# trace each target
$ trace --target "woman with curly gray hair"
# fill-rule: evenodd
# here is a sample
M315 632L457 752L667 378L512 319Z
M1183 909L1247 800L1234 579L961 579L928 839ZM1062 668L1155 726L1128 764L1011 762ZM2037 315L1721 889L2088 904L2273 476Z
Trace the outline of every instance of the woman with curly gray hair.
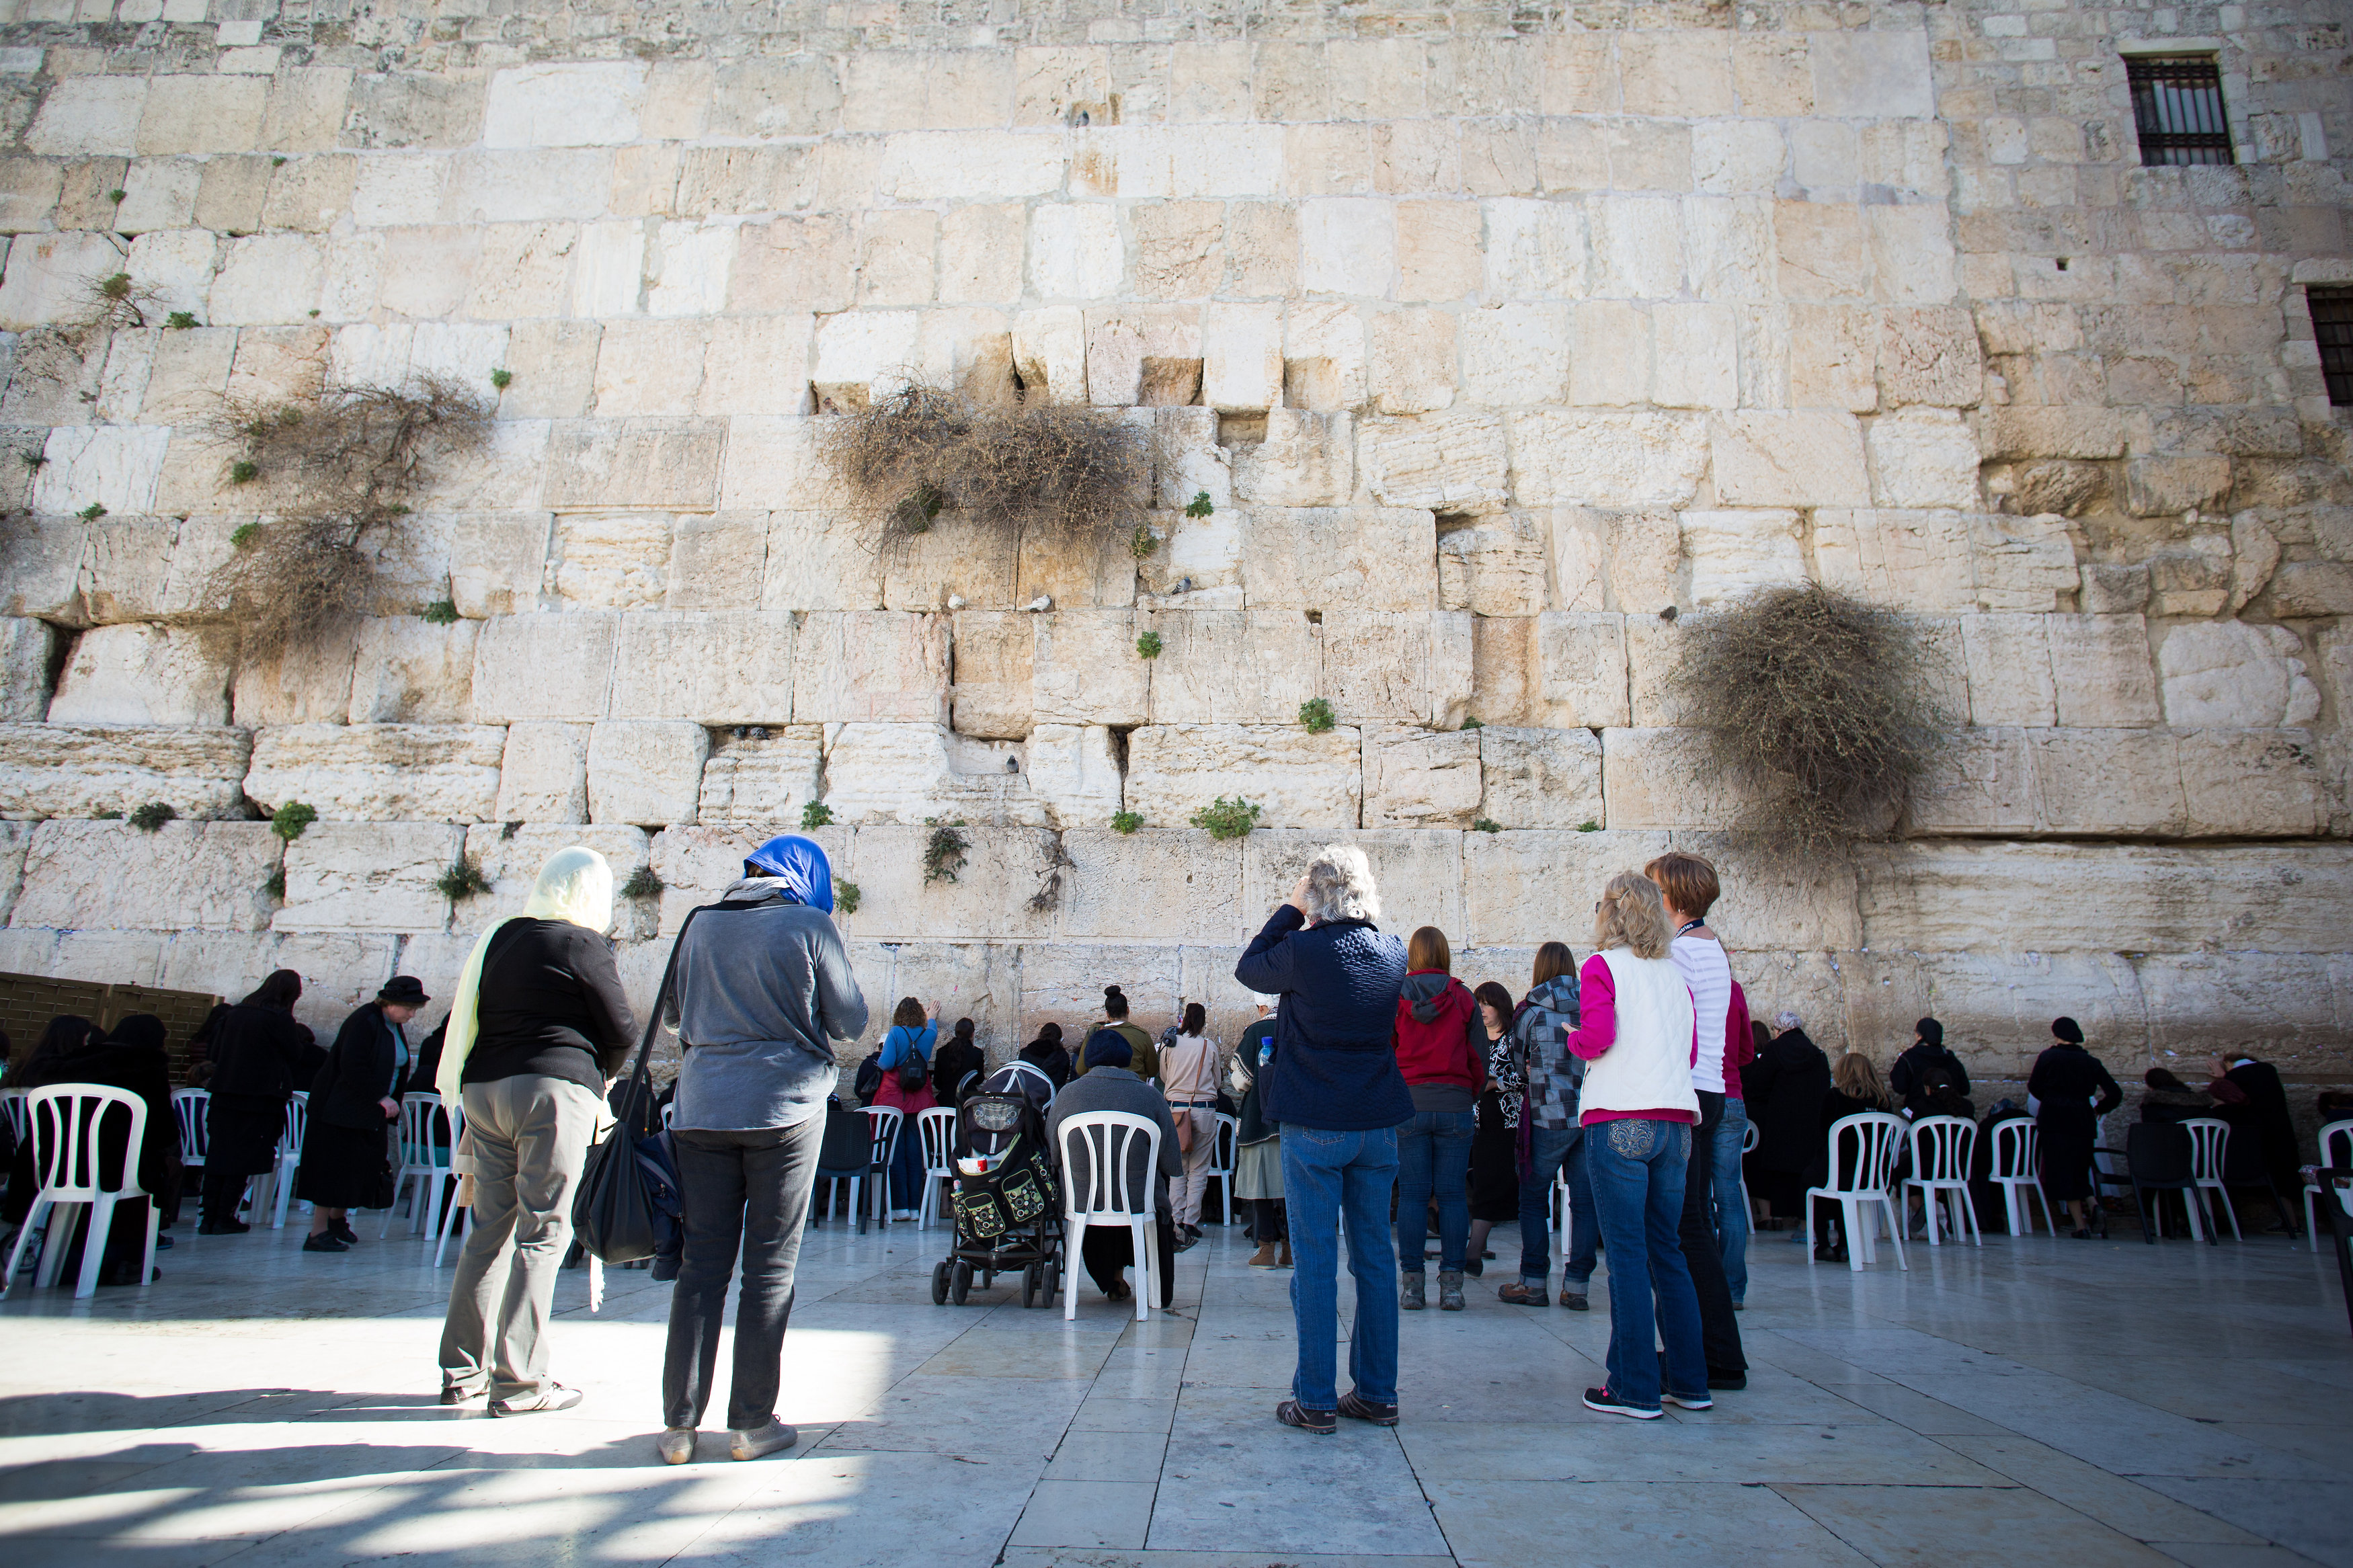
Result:
M1408 962L1404 942L1377 929L1380 905L1367 858L1353 845L1324 847L1247 949L1234 973L1251 991L1280 996L1273 1053L1261 1085L1267 1120L1282 1124L1282 1182L1295 1265L1291 1289L1299 1351L1291 1399L1277 1406L1277 1420L1317 1435L1331 1435L1340 1415L1393 1426L1398 1419L1398 1277L1388 1212L1399 1165L1396 1129L1413 1115L1413 1105L1391 1047L1392 1027ZM1349 1347L1353 1391L1337 1394L1335 1368L1337 1243L1345 1220L1356 1313Z

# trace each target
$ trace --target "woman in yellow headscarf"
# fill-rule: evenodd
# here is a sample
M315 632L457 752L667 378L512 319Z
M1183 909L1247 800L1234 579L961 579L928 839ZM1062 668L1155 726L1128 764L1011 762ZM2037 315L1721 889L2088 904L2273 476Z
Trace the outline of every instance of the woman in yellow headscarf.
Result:
M473 1164L472 1221L457 1269L440 1349L444 1405L489 1399L492 1415L506 1415L576 1406L583 1395L550 1378L544 1334L557 1271L569 1241L571 1200L610 1083L624 1067L638 1033L607 931L612 921L613 874L604 858L593 849L572 846L546 860L522 916L501 921L478 940L459 978L436 1081L445 1102L462 1103Z

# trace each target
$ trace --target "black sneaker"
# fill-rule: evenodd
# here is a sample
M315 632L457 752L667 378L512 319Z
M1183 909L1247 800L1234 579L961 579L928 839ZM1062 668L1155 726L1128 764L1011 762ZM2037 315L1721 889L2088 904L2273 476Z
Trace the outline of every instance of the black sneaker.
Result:
M1744 1391L1747 1381L1745 1372L1725 1373L1710 1368L1705 1385L1712 1391Z
M301 1249L306 1252L332 1253L340 1254L350 1250L348 1246L330 1233L317 1233L307 1236Z
M200 1224L197 1234L205 1236L216 1236L244 1234L249 1232L251 1226L246 1223L233 1220L223 1222L212 1221Z
M1339 1397L1337 1415L1382 1426L1396 1426L1398 1421L1398 1406L1394 1404L1380 1404L1365 1400L1353 1391Z
M1663 1412L1658 1407L1641 1407L1620 1400L1606 1388L1589 1388L1584 1393L1583 1403L1587 1408L1600 1413L1620 1415L1640 1420L1654 1420L1662 1417Z
M1333 1436L1336 1430L1335 1412L1309 1410L1300 1405L1296 1400L1286 1400L1280 1404L1275 1411L1276 1419L1282 1424L1301 1429L1314 1435Z
M345 1219L340 1218L330 1222L328 1233L349 1247L358 1245L360 1238Z

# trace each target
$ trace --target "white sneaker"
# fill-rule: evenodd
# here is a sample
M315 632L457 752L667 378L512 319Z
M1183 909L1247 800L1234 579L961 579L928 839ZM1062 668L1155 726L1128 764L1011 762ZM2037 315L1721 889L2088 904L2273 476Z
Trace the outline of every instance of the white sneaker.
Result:
M731 1452L736 1460L750 1460L793 1447L797 1441L797 1428L772 1418L764 1427L749 1431L731 1430Z

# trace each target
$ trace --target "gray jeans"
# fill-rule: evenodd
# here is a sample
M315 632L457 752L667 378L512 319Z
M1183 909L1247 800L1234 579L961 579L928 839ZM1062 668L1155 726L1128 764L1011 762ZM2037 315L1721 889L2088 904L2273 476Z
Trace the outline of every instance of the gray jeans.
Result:
M594 1092L566 1079L528 1074L464 1086L462 1096L474 1164L472 1213L453 1284L439 1354L444 1384L503 1399L528 1398L548 1385L545 1336L556 1277L570 1237L572 1193L585 1164L600 1103Z

